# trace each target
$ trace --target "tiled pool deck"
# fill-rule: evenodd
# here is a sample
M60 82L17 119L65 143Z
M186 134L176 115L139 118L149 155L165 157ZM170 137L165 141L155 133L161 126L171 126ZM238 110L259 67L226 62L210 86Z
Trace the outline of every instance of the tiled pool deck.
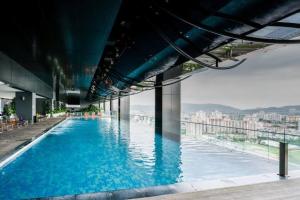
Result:
M0 133L0 162L1 162L32 141L60 122L66 118L50 118L43 121L42 121L32 125L31 124L26 127L18 128Z
M268 182L255 184L249 184L241 186L224 187L215 189L201 190L201 189L195 192L184 193L176 194L172 194L159 196L146 198L142 198L140 199L147 200L201 200L201 199L205 200L209 199L210 200L230 200L234 199L239 200L296 200L300 199L300 192L299 188L300 184L300 178L292 178L288 179L284 179L279 181Z
M159 200L163 199L168 200L183 199L181 200L190 199L202 199L227 200L232 199L247 200L260 199L258 200L267 199L283 199L287 200L292 199L300 199L300 192L299 188L300 184L300 171L293 171L288 178L281 178L275 174L265 174L225 179L221 180L205 181L190 183L179 183L170 185L128 190L122 190L107 192L92 193L88 194L69 195L57 197L40 198L46 200L68 200L72 199L89 200L93 199L102 200L111 200L132 199L141 198L147 200Z

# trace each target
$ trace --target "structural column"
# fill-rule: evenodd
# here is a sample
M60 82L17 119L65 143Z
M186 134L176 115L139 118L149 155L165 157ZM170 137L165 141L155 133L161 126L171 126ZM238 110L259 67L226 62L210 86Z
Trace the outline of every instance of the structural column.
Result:
M123 97L119 97L118 100L118 120L121 121L119 120L124 120L129 121L130 117L130 96L127 96Z
M117 114L119 123L121 119L121 99L122 98L118 97L118 111Z
M16 105L16 113L19 118L22 118L31 122L32 124L34 121L35 116L36 118L36 95L35 93L27 92L16 92L16 99L15 97Z
M110 114L111 118L113 114L113 101L114 100L110 99Z
M0 97L0 113L2 113L3 112L2 99Z
M156 133L161 134L171 139L180 140L180 135L181 127L180 129L181 111L181 86L180 82L171 85L160 87L155 88L155 129ZM164 73L163 77L157 76L157 86L161 85L161 80L166 78L166 76Z
M161 87L163 79L163 74L161 74L156 77L155 100L155 133L160 134L162 134L163 130L162 129L162 119L163 121L162 110L163 98L162 87Z
M181 125L181 121L180 123L181 117L181 84L179 83L175 83L175 84L163 87L162 92L162 131L163 135L176 140L180 139Z

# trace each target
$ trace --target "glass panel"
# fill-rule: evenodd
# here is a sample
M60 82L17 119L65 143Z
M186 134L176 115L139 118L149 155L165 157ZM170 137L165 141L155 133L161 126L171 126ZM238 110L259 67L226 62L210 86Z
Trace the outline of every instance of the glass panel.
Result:
M255 32L251 34L249 34L249 36L263 38L280 39L287 39L295 37L299 35L300 34L300 30L296 28L280 27L269 26Z

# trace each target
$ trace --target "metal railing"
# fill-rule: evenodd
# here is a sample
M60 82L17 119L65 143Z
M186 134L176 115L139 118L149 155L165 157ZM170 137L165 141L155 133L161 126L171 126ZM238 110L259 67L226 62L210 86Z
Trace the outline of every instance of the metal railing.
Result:
M195 138L203 139L208 142L225 147L246 152L252 154L265 157L279 162L279 175L286 176L288 172L287 170L288 166L292 167L294 169L300 169L300 134L287 133L285 128L281 129L281 131L272 131L274 130L279 130L276 128L269 130L264 130L247 128L227 126L221 125L201 123L196 122L182 121L181 124L181 131L183 135L191 136Z
M203 123L199 122L181 121L181 124L182 134L198 136L203 134L204 135L226 135L231 136L233 137L238 135L242 136L247 139L257 139L261 140L265 139L269 139L276 142L281 142L288 143L296 145L300 145L300 134L297 134L287 133L285 128L283 128L280 132L276 127L272 130L266 130L246 128L237 127L220 125Z
M287 133L286 129L270 128L267 130L254 129L248 128L220 125L186 121L181 121L181 134L188 137L191 137L228 148L249 153L268 158L269 159L278 161L280 152L279 144L282 143L288 144L289 160L289 165L297 165L300 169L300 135L292 133ZM131 118L138 122L145 123L154 126L154 116L136 115L131 115Z

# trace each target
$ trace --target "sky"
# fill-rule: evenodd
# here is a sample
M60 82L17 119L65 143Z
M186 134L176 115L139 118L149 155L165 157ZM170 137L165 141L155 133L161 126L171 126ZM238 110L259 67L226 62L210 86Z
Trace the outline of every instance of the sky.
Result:
M197 73L190 78L183 81L181 85L182 103L186 103L203 104L210 103L227 105L242 109L275 106L296 105L300 105L300 45L290 44L292 45L273 45L263 49L244 55L247 59L243 64L234 69L222 71L209 69L203 72ZM143 93L131 97L131 103L137 105L154 105L154 91Z

